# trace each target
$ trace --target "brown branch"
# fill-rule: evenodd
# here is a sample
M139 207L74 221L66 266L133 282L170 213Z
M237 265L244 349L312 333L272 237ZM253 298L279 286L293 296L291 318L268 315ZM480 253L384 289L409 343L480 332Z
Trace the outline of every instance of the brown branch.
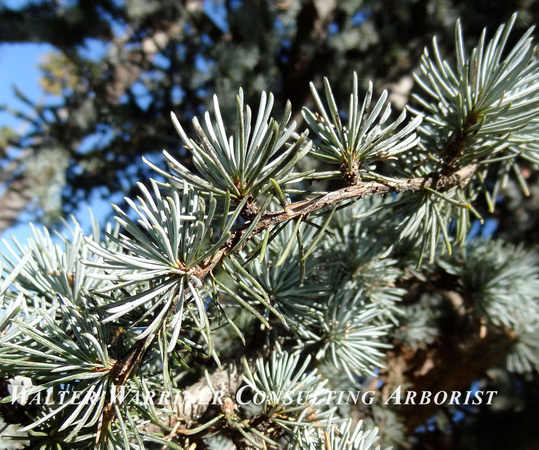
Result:
M390 193L418 192L423 190L427 187L439 191L444 191L454 186L465 187L477 169L477 165L473 164L464 167L449 175L430 174L424 177L397 180L393 181L372 181L360 182L354 185L311 199L302 200L287 206L285 210L266 213L245 241L243 245L254 236L271 227L289 220L307 216L326 207L337 205L347 200L358 199L373 195L382 195ZM195 275L202 281L210 273L240 240L246 236L249 223L233 233L225 245L212 257L205 261Z
M25 148L17 156L12 158L9 164L4 168L0 174L0 186L5 185L5 189L0 198L0 235L8 228L14 225L17 219L25 208L30 204L34 196L31 187L33 181L20 171L24 164L34 153L33 148ZM22 134L30 124L26 121L18 131L18 134ZM8 146L5 150L7 152L12 148Z
M313 78L316 71L316 65L320 63L323 44L327 36L327 30L338 4L335 0L310 0L305 2L297 18L297 31L288 58L288 66L283 70L282 91L282 97L290 100L293 107L292 121L301 122L301 108L297 105L305 105L305 100L309 94L309 83Z
M455 186L465 187L477 169L477 165L469 165L449 175L432 174L417 178L360 182L354 185L310 199L302 200L287 206L284 210L266 213L245 240L244 245L254 236L271 227L284 222L309 215L329 206L337 205L348 200L357 199L372 195L383 195L389 193L419 192L428 187L439 191L443 191ZM184 390L178 413L180 420L188 425L202 416L210 405L213 395L204 378ZM117 386L125 384L130 375L142 360L143 353L151 344L154 338L147 338L143 343L134 346L125 358L115 364L111 372ZM236 359L229 364L224 372L217 370L209 376L214 388L221 392L233 394L242 382L242 370L240 360ZM213 257L209 258L192 274L202 280L229 254L231 249L248 233L249 223L234 232L227 242L223 245ZM108 424L115 417L110 404L104 410L99 430L103 429L101 424ZM251 364L255 358L248 358ZM101 435L99 431L96 443Z
M108 375L119 391L121 386L125 385L131 375L143 359L145 353L151 345L157 334L153 334L137 342L130 350L126 357L121 360L114 361ZM103 432L116 417L116 411L114 403L111 398L110 390L107 395L103 409L101 413L95 440L96 445L102 439Z
M423 424L446 405L432 401L421 404L419 399L425 393L435 395L440 392L446 392L450 395L469 389L472 382L482 378L488 370L502 363L512 349L515 336L508 328L489 324L473 313L464 293L450 290L440 292L445 301L444 313L449 317L442 331L434 342L424 349L412 349L402 346L398 346L387 354L385 381L382 398L385 402L398 387L403 386L400 406L395 406L395 410L399 415L408 433L412 434L417 427ZM413 398L414 394L418 398L406 404L406 398ZM462 394L462 403L467 395Z
M34 196L31 189L32 180L23 175L21 175L16 178L8 185L0 198L0 233L13 225L22 212L32 200Z

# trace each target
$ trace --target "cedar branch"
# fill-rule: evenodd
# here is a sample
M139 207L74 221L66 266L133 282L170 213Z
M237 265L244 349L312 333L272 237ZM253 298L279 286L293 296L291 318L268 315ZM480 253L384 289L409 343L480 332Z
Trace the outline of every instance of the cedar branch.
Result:
M392 193L418 192L428 188L443 191L455 186L463 188L467 185L477 168L476 163L462 168L449 175L431 174L423 177L378 181L364 181L351 186L310 199L306 199L287 205L285 209L278 211L265 213L257 225L250 233L243 245L253 237L268 228L289 220L307 216L329 206L333 206L349 200L359 199L373 195L381 195ZM249 222L233 232L230 238L212 257L207 259L196 272L196 276L202 281L230 252L237 242L249 232ZM124 384L137 365L141 362L140 353L141 345L135 345L124 359L118 363L117 368L123 367L122 375L128 372L127 376L117 377L118 385ZM192 400L182 412L183 418L189 422L199 417L207 409L198 407ZM241 373L234 372L236 375L228 380L225 387L227 392L232 391L241 379ZM211 375L217 382L222 383L220 370ZM154 338L148 338L144 342L143 347L148 348ZM198 399L208 393L200 393L193 398ZM196 386L197 391L203 383L202 379ZM194 389L188 389L190 395Z
M360 182L354 185L310 199L302 200L289 205L283 210L265 213L243 245L253 237L268 228L289 220L307 216L326 207L337 205L347 200L360 199L368 196L407 192L414 193L429 188L439 191L444 191L457 185L461 188L466 186L477 169L477 164L471 164L460 169L449 175L432 174L422 177L403 179L395 179L395 181L370 181ZM231 237L215 255L204 262L197 275L201 281L226 257L237 242L244 237L248 230L249 224L246 224L232 233Z

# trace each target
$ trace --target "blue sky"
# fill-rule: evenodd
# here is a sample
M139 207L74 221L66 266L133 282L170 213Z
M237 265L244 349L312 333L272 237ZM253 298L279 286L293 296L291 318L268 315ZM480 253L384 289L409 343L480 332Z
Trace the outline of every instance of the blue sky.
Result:
M29 98L37 102L42 98L43 94L39 86L39 75L38 66L43 55L53 48L47 44L0 44L0 104L14 107L29 112L28 107L13 94L13 86L15 85ZM6 239L12 233L20 242L25 242L27 237L30 233L30 228L28 224L21 224L4 232L0 237ZM0 127L7 126L12 127L15 131L19 130L24 126L24 122L17 119L8 113L0 111ZM0 252L4 252L5 248L4 244L0 242Z
M44 99L44 94L39 85L39 72L38 67L44 55L54 48L48 44L10 44L0 43L0 105L7 105L30 113L30 108L13 94L13 86L17 86L31 101L38 102ZM11 234L23 245L31 233L29 222L23 222L29 220L28 215L21 217L21 223L7 230L0 235L0 253L6 253L6 248L2 240L7 240L11 245ZM9 113L0 111L0 127L7 126L11 127L16 131L25 126L23 121L16 118ZM81 205L77 217L86 233L91 230L87 205ZM106 213L111 212L110 203L102 200L93 202L92 208L96 217L101 217L100 211ZM0 186L0 194L2 191L2 186Z
M13 92L13 86L17 86L31 101L38 102L44 99L44 94L39 85L39 73L38 66L45 55L54 48L47 44L22 44L0 43L0 105L9 105L30 113L29 107L17 98ZM226 14L222 0L204 0L205 11L216 23L222 29L227 30ZM0 253L6 251L1 239L8 239L12 233L21 243L26 242L26 238L30 233L30 228L28 224L23 223L5 231L0 237ZM8 113L0 111L0 127L9 126L16 130L21 130L25 124ZM96 217L100 218L110 211L109 202L102 200L92 202L92 208ZM90 231L89 218L86 205L82 205L77 214L85 232ZM0 0L0 4L16 8L28 2L23 0ZM91 44L90 51L98 52L100 50ZM473 232L478 232L478 224L475 224ZM3 189L0 185L0 194ZM363 15L360 20L364 20ZM489 234L493 231L489 229Z
M44 94L39 85L39 71L38 67L44 56L55 48L47 44L22 44L0 43L0 105L7 105L25 112L31 112L29 107L14 95L13 86L17 86L31 101L38 102L44 100ZM223 0L204 0L205 11L221 28L226 29L228 25L226 21L226 16ZM11 242L11 235L15 236L19 242L25 243L27 238L31 233L29 223L22 223L7 230L0 235L0 253L4 253L7 249L1 239L5 239ZM23 121L17 119L8 113L0 111L0 127L7 126L12 127L15 131L20 130L25 126ZM98 219L103 217L111 211L109 202L102 200L94 200L91 205L94 214ZM77 217L86 233L90 231L89 213L87 211L87 205L81 205ZM0 4L13 8L17 8L29 2L23 0L0 0ZM104 49L90 44L90 51L101 51ZM22 217L22 221L30 219ZM0 195L3 189L0 185Z

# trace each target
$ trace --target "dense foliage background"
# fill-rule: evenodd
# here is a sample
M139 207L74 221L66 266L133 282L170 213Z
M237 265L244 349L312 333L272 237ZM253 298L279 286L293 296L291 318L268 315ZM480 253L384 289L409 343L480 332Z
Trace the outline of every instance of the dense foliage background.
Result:
M34 112L28 115L3 107L31 123L23 136L5 127L1 129L0 231L12 226L24 211L32 211L37 220L58 227L59 218L75 212L82 199L109 198L125 209L124 197L140 195L136 183L155 176L155 172L142 162L142 155L163 170L166 166L161 150L165 149L191 171L194 163L169 118L172 110L183 128L190 131L192 118L214 110L213 95L217 95L225 124L235 123L237 89L242 88L245 100L256 112L262 90L275 94L275 111L283 112L287 100L291 101L291 115L302 131L306 126L301 107L315 108L308 82L322 88L322 77L329 78L337 104L347 105L354 70L363 93L372 79L376 98L387 88L396 117L406 102L420 108L409 96L422 53L435 34L443 57L455 58L455 21L461 17L466 48L475 46L484 27L490 34L518 10L508 48L539 19L539 5L533 1L399 1L337 0L237 1L80 0L32 2L18 8L0 8L0 42L48 42L56 48L42 65L42 87L48 95L41 104L31 104ZM537 366L524 370L507 370L506 358L512 346L490 331L459 302L481 308L470 299L477 290L470 273L504 277L533 291L537 284L526 285L527 280L536 280L536 257L529 253L537 244L539 187L534 164L524 162L519 169L520 180L526 182L529 196L524 195L516 176L506 181L493 216L484 201L474 205L483 216L495 219L493 236L519 247L506 247L498 242L469 244L480 248L468 258L464 251L415 273L406 248L400 246L390 258L361 274L364 286L380 288L371 297L390 304L395 291L384 292L384 286L396 289L405 313L399 316L382 372L386 387L404 385L419 391L480 389L499 391L493 407L413 407L389 410L378 405L344 413L379 427L385 445L421 448L535 448L539 445L534 427L539 417ZM355 275L388 250L387 235L399 226L396 218L382 215L357 227L338 211L335 230L346 230L324 243L325 257L351 262ZM314 185L318 189L338 189L346 184L334 180ZM349 249L350 236L371 236ZM366 214L374 203L357 207L355 214ZM310 163L308 168L327 169L325 163ZM529 348L538 349L536 336L530 336ZM273 251L282 251L288 242L284 239ZM243 351L236 341L227 351ZM511 319L497 326L511 328ZM482 234L478 223L473 232ZM23 86L18 97L25 99Z
M94 195L117 200L134 193L136 182L147 178L151 171L141 161L141 155L163 165L161 150L181 151L181 144L169 118L173 110L182 124L187 124L193 116L212 109L212 95L217 94L223 106L222 114L228 122L233 120L235 96L239 88L243 89L247 104L255 105L262 90L275 94L277 111L290 99L295 120L301 122L300 110L303 105L312 106L308 82L320 84L322 76L330 78L336 99L344 100L348 97L350 74L357 71L363 90L372 79L377 93L389 88L396 107L404 106L413 82L410 74L418 65L421 54L435 34L446 55L454 53L454 24L459 17L463 19L464 37L471 48L485 26L492 31L515 11L519 12L514 35L534 24L539 13L536 2L523 0L516 3L481 1L261 1L96 1L68 2L38 1L17 9L0 9L0 42L48 42L56 48L42 65L42 87L49 95L43 102L33 105L35 112L25 117L32 125L23 136L15 136L15 130L2 129L2 183L7 187L0 199L0 229L6 229L31 203L38 217L53 220L60 215L75 211L82 200ZM18 86L20 96L24 99L24 86Z

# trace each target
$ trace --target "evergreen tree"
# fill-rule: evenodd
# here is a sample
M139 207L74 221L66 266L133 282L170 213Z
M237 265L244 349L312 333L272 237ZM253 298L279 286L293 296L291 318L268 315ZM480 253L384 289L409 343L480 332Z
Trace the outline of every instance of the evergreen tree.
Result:
M521 33L539 20L537 4L528 1L506 2L451 0L398 0L293 0L285 1L255 0L249 2L216 0L139 0L119 1L103 0L62 2L46 0L15 8L0 5L0 42L40 42L52 45L54 50L41 65L43 73L41 84L47 96L36 104L25 96L24 89L15 92L32 109L32 114L17 110L13 105L2 105L10 112L24 119L29 125L20 137L7 128L2 131L2 173L0 180L5 187L0 196L0 232L16 222L22 211L31 211L39 220L52 224L63 214L77 213L82 202L100 197L122 203L123 196L136 196L136 181L147 179L152 173L141 161L142 155L150 158L163 169L167 166L161 156L162 149L182 150L168 116L174 110L185 128L193 117L213 108L212 95L218 94L225 120L233 120L235 96L241 86L248 104L255 105L262 90L275 94L276 110L282 110L289 99L292 105L293 120L302 125L301 106L313 106L308 82L321 83L324 75L331 80L335 97L341 103L348 102L350 73L357 72L363 90L373 79L375 97L388 88L399 110L406 104L412 81L410 74L416 68L424 46L437 33L442 51L451 55L453 25L460 16L468 18L463 24L468 48L473 46L483 27L493 30L517 9L519 14L514 30ZM191 169L189 157L184 155L181 162ZM213 14L207 13L212 6L222 8Z
M301 125L297 111L266 93L251 102L256 83L239 90L234 100L225 88L212 98L211 112L196 114L190 123L172 114L172 122L180 138L164 152L165 167L148 155L140 172L149 173L116 209L116 222L101 231L97 221L88 237L74 218L54 240L48 231L35 228L27 243L12 242L0 291L3 311L0 322L1 415L6 423L19 425L29 448L302 448L322 449L395 447L482 448L472 433L474 424L482 430L510 408L496 401L518 388L532 400L539 359L539 264L534 248L497 239L471 239L470 227L486 218L514 179L527 194L538 158L539 63L531 29L515 37L514 16L494 32L483 32L473 48L466 46L460 21L455 28L455 58L445 57L437 39L425 50L415 76L414 104L394 116L385 90L376 96L372 83L361 89L359 75L350 73L347 102L333 93L331 77L310 85L311 100L304 102ZM76 89L70 73L62 73L65 83ZM510 441L531 439L528 431ZM531 402L515 405L525 410L535 405Z

